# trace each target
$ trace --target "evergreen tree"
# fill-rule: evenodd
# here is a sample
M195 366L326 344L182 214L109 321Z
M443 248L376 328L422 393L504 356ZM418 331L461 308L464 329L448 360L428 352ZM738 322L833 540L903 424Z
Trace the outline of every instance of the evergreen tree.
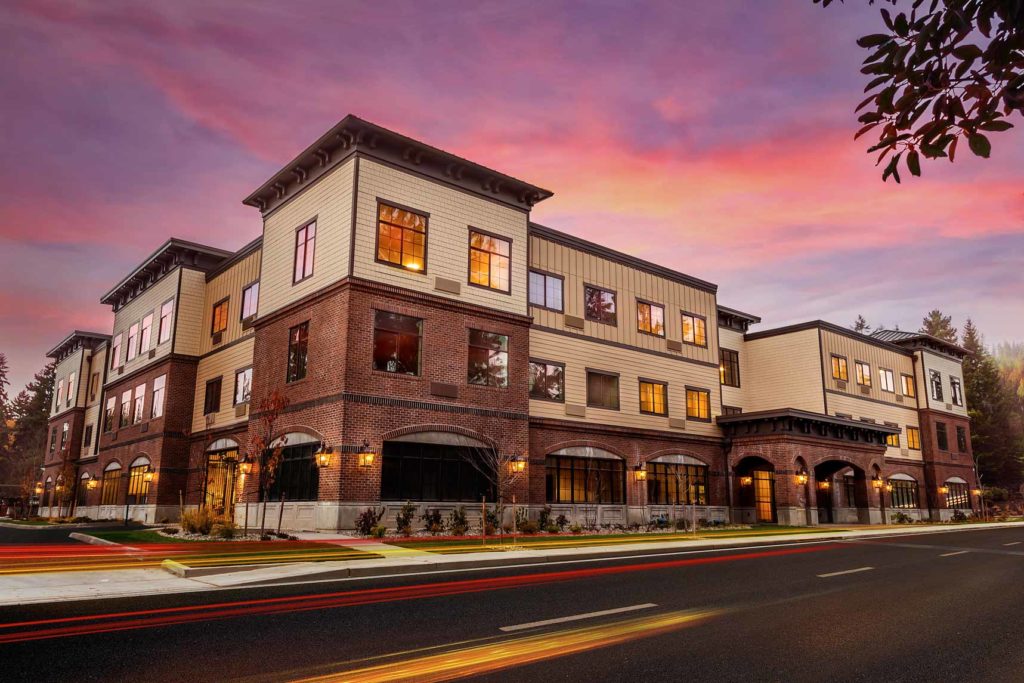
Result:
M864 334L869 334L871 331L871 327L863 316L859 314L856 319L853 325L852 324L852 329L856 332Z
M8 484L20 483L29 469L36 468L41 464L46 445L47 425L53 397L55 369L54 363L50 363L42 370L34 375L34 379L11 401L10 410L11 417L16 421L13 431L13 442L0 465L0 482Z
M951 316L945 316L939 309L934 309L927 314L923 320L921 330L919 331L930 335L953 343L957 343L957 329L951 325Z

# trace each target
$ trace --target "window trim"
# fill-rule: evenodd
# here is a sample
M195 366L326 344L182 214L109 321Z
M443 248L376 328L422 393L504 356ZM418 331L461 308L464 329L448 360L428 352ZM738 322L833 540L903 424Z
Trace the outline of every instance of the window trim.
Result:
M585 368L585 380L586 406L606 410L621 411L621 374L616 372L593 368ZM591 402L589 391L589 374L603 375L616 378L616 407L613 408L597 404Z
M719 346L720 364L720 385L733 388L741 388L740 357L739 351ZM725 382L725 367L726 367L724 355L728 353L735 354L735 384Z
M467 386L481 387L485 387L493 389L507 389L510 385L509 359L511 354L510 348L511 342L509 334L494 332L477 327L473 327L467 326L466 349L467 354L466 379ZM505 368L506 372L504 384L493 384L489 381L482 384L470 381L470 349L477 348L477 349L486 348L472 343L473 332L503 337L505 342L505 351L497 351L505 355L506 364ZM421 327L421 340L422 338L422 325ZM490 370L490 364L487 369Z
M859 360L855 358L854 360L855 366L855 380L857 385L872 388L873 386L873 379L871 375L871 364L868 362ZM866 369L866 372L858 374L859 366L863 365ZM862 377L866 379L866 383L861 381Z
M963 386L961 378L952 376L950 376L950 383L951 403L959 407L964 407L965 403L963 392Z
M942 374L940 371L933 369L929 369L928 379L929 391L928 395L932 401L940 402L944 402L944 393L942 383ZM938 382L937 386L933 381L933 378L937 378ZM936 387L938 391L936 396Z
M947 427L947 423L943 421L935 421L935 440L936 450L947 452L952 452L949 446L949 431ZM944 447L940 442L945 441Z
M584 282L583 311L585 320L614 327L617 327L618 319L618 310L617 291L609 288L591 284ZM608 322L598 319L589 316L586 303L586 292L587 288L594 289L602 292L611 294L612 296L614 311L614 322ZM564 297L564 288L563 290L563 299Z
M834 353L830 353L831 376L834 381L849 382L849 364L848 359L846 356ZM843 361L839 369L841 370L845 369L845 377L841 376L844 373L840 372L840 376L836 376L836 364L831 361L835 359L838 359Z
M879 388L882 392L887 393L895 394L896 390L895 377L896 373L891 369L878 366L879 376ZM886 389L882 380L883 373L888 373L892 378L891 389Z
M681 326L680 333L681 343L698 348L709 348L707 317L699 314L680 309L680 318ZM682 319L684 316L694 318L694 342L686 341L685 336L684 327L682 324ZM704 344L697 343L696 324L697 319L703 320L704 334Z
M157 316L157 347L172 340L174 335L174 321L176 313L176 305L175 301L176 297L171 297L160 304ZM163 310L168 304L172 304L168 318L168 334L167 339L162 339L162 332Z
M248 317L253 319L256 317L258 310L258 291L257 294L257 299L255 303L256 309L250 316L244 316L245 308L245 295L248 290L255 286L258 288L261 280L258 278L241 287L241 300L239 316L240 316L239 321L245 321Z
M513 265L512 252L513 238L468 225L467 238L467 285L512 296L513 271ZM472 244L473 233L507 242L509 246L508 265L508 290L472 282L472 253L475 248ZM502 255L478 249L477 250L492 256L500 256ZM489 271L487 279L491 280ZM378 240L379 238L379 225L378 227ZM426 261L426 255L424 255L424 261ZM424 253L426 254L426 243Z
M221 375L207 380L205 384L203 414L205 416L221 412L221 396L223 389L223 376ZM216 383L218 390L216 397L216 406L211 410L209 405L210 401L210 388Z
M670 413L669 382L642 377L638 377L638 396L639 410L640 414L661 417L668 417ZM642 386L644 383L664 387L664 412L660 413L643 409Z
M251 364L235 370L235 380L234 389L232 397L233 407L235 406L252 403L251 402L252 378L250 376L250 398L244 401L238 402L236 400L238 393L238 380L239 374L252 370L254 366Z
M305 380L308 376L309 347L310 325L311 319L302 322L288 328L286 350L285 365L286 373L285 384L293 384ZM290 366L291 348L292 347L291 336L293 331L303 326L306 326L306 351L305 360L302 377L295 378L291 378Z
M430 214L425 211L417 209L377 196L376 201L376 210L374 216L375 241L374 246L374 261L387 266L397 268L404 272L426 275L428 271L429 257L429 236ZM423 265L422 270L415 270L398 263L380 259L379 254L380 224L380 205L383 204L424 217L424 228L423 232L424 238Z
M227 331L230 311L229 300L230 302L230 295L229 295L214 303L211 309L211 316L210 335L212 336L218 333L224 333ZM223 322L223 329L215 329L216 317L216 310L222 305L227 306Z
M688 385L686 385L685 389L687 396L686 396L688 404L688 395L690 392L705 393L708 397L707 406L708 404L708 417L706 418L691 416L687 407L686 416L686 420L708 423L712 422L712 416L711 393L710 389Z
M125 338L126 359L126 363L138 357L140 352L138 346L141 335L141 318L129 325L127 329L127 334ZM134 327L135 333L133 338L132 331Z
M562 390L560 399L544 397L537 397L530 394L528 385L528 400L538 400L564 404L566 401L565 381L566 369L565 363L537 358L531 356L528 360L528 369L530 364L539 364L560 367L562 371Z
M384 308L375 308L371 309L373 315L370 325L371 334L370 339L370 371L389 377L401 377L413 379L423 378L424 363L425 339L426 335L425 324L426 319L421 317ZM375 360L374 351L376 343L377 323L377 316L379 312L394 316L399 316L418 320L418 348L416 372L411 374L402 372L384 370L374 367ZM466 366L468 369L468 345L467 348L467 361ZM390 330L383 330L393 334L398 334Z
M969 449L968 446L968 441L969 441L966 427L962 425L954 425L955 429L957 444L957 453L967 453Z
M913 450L922 450L920 435L920 428L916 426L907 425L906 429L908 449ZM913 433L914 438L911 438Z
M292 286L296 285L309 279L315 274L316 233L313 237L314 241L314 251L312 267L309 274L304 274L302 278L296 279L296 259L298 254L299 238L299 232L311 225L318 225L318 214L304 222L294 229L293 250L293 257L291 269L292 279ZM304 251L303 264L305 263L305 253ZM308 237L306 241L308 244Z
M636 332L657 338L666 338L665 305L648 300L639 297L635 297L636 310L637 314L637 327ZM661 309L662 313L662 331L660 334L653 332L649 332L644 330L639 327L639 310L641 305L646 305L650 307L657 307Z
M916 398L916 379L912 374L900 373L901 381L900 385L901 395L911 398ZM909 385L912 389L912 393L907 393L906 388L907 384L903 382L904 378L910 380Z
M565 277L561 275L536 268L528 268L527 287L527 298L528 306L530 306L559 313L564 313L565 307ZM545 305L537 304L530 301L529 292L529 273L536 273L547 278L557 278L561 283L561 287L562 299L560 308L556 308L546 305L547 301L547 291L545 285Z
M140 321L140 329L138 345L139 346L138 355L148 352L153 346L152 342L153 336L153 325L155 318L155 311L151 310L143 315ZM146 332L148 329L148 343L144 346L144 340L147 336ZM149 324L147 328L145 321L149 317Z

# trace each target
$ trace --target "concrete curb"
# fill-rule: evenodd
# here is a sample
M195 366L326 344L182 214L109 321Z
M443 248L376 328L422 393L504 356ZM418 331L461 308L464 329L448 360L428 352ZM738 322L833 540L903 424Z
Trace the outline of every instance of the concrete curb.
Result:
M274 565L261 564L249 565L216 566L204 567L191 567L173 560L168 559L161 562L161 568L170 573L181 578L195 578L248 571L267 568L269 566L282 566L278 564Z
M68 536L71 538L88 544L110 546L119 546L123 544L112 541L87 534L78 532L73 532Z

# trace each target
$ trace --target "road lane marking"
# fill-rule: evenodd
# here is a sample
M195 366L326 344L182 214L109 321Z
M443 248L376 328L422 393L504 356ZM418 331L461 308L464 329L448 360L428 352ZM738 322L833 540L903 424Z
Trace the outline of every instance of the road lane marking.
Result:
M581 614L509 626L501 627L498 629L504 632L512 632L550 625L569 622L634 611L656 607L657 605L653 603L645 603L636 605Z
M867 566L854 569L846 570L823 574L817 574L818 578L828 578L843 575L869 571L874 569L874 567Z
M969 550L961 550L963 551L958 551L941 554L940 553L940 557L948 557L960 555L969 553Z
M1015 546L1021 544L1020 540L1015 542L1011 542L1002 544L1005 546Z

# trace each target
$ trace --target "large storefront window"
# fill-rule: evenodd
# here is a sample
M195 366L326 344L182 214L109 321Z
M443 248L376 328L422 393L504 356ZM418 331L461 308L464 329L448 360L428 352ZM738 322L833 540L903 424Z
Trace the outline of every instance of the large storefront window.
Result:
M149 483L145 478L150 466L148 459L143 458L133 462L129 470L128 494L127 503L130 505L142 505L147 503L149 488Z
M708 475L708 466L701 465L651 462L647 467L648 504L687 505L707 505Z
M118 503L121 472L121 467L113 462L103 474L101 494L101 505L112 505Z
M903 479L893 478L889 480L889 484L892 488L891 493L891 505L893 508L906 509L914 509L918 508L918 487L917 482L911 479Z
M625 462L619 459L611 459L562 455L549 455L546 459L546 494L548 503L591 503L624 504Z
M967 509L972 507L971 506L968 484L964 483L947 482L948 492L945 497L946 501L946 507L950 509L959 508Z
M381 500L450 501L480 502L483 496L490 502L496 500L496 491L490 477L485 474L487 465L482 460L478 448L433 443L397 442L384 443L382 466Z
M268 501L292 501L317 500L318 496L319 473L314 454L318 444L312 443L284 448L275 478L269 489ZM262 490L259 497L262 501Z

